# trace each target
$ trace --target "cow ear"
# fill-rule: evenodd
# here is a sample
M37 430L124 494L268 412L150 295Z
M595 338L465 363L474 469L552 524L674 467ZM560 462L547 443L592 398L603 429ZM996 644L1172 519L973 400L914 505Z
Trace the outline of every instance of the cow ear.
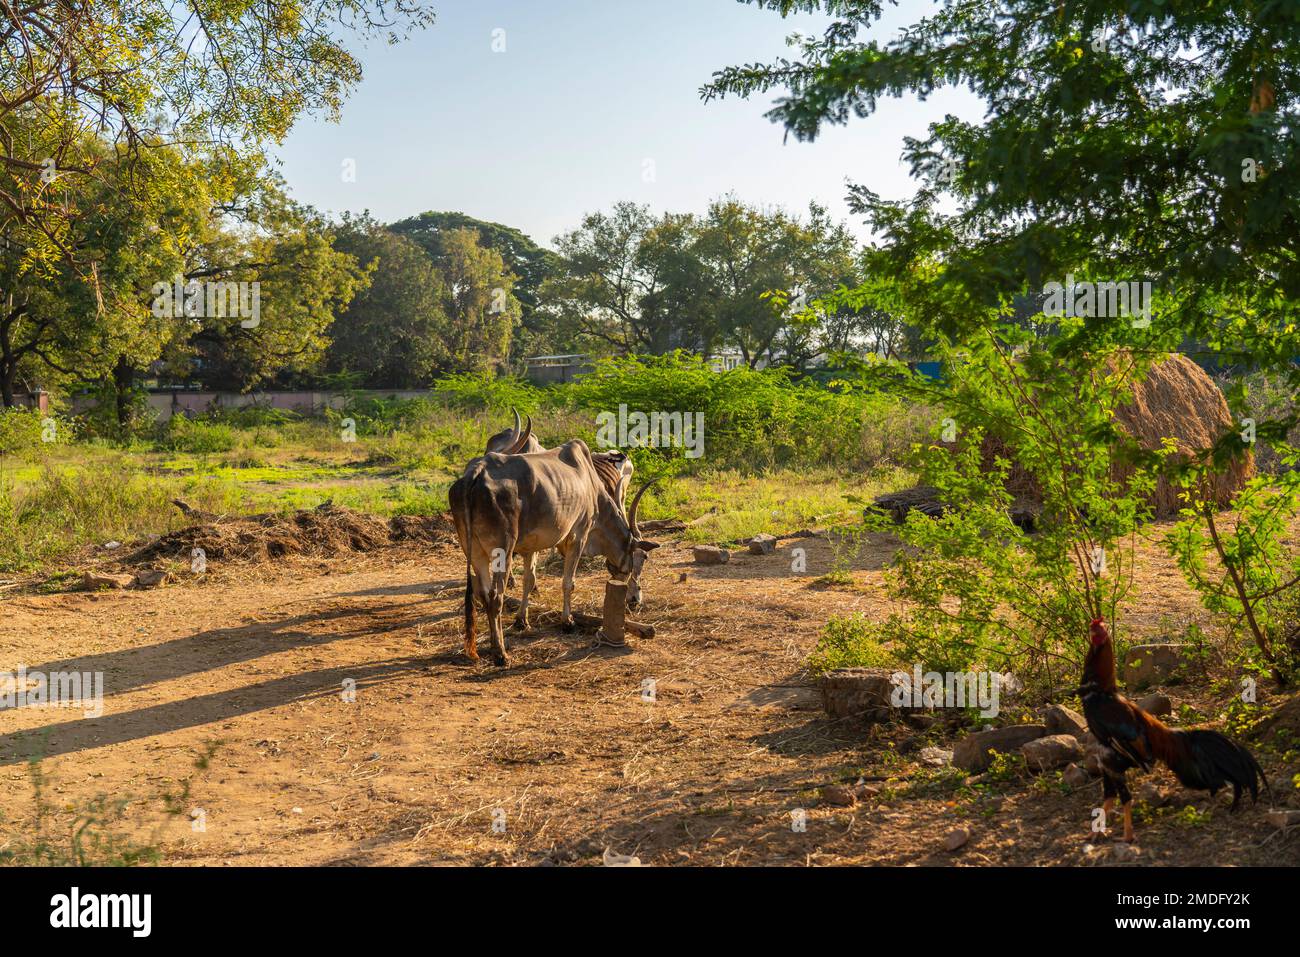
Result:
M635 543L635 547L648 552L660 547L660 543L641 539L638 539Z

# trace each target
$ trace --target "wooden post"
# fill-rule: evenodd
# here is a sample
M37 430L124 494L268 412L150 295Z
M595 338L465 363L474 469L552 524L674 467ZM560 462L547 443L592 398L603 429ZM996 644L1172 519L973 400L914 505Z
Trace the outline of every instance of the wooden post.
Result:
M628 587L626 583L610 580L605 585L603 612L603 624L601 637L605 643L613 645L626 645L625 632L625 615L627 591Z

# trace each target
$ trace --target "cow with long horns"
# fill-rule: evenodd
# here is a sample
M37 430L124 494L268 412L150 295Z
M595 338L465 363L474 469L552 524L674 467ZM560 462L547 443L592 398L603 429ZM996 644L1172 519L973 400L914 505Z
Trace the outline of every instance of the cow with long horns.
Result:
M622 510L626 511L626 495L634 476L634 467L631 458L620 450L590 452L593 465L605 488ZM517 409L512 409L515 426L499 431L488 440L486 449L487 453L520 454L546 451L532 431L531 415L524 426ZM634 571L627 578L627 607L633 611L639 610L643 602L643 594L640 582L646 557L645 551L636 555ZM508 587L514 588L513 571L508 573ZM597 554L589 548L587 555Z
M564 558L562 623L566 629L572 629L571 597L579 559L587 551L605 556L608 573L617 578L630 576L637 564L637 557L659 546L642 538L636 519L640 502L649 484L637 491L626 514L606 489L585 443L576 439L552 450L532 453L490 453L472 461L463 476L452 485L448 499L458 538L467 560L465 600L465 652L472 659L477 659L474 607L476 597L486 611L495 664L504 667L509 664L502 621L507 574L516 552L523 558L525 571L522 599L515 625L527 629L528 600L535 583L535 558L540 551L555 547Z

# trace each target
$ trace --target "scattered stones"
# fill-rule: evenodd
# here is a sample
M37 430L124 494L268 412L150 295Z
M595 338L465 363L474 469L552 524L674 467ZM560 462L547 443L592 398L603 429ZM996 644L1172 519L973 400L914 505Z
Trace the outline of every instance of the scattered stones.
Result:
M1077 738L1069 734L1056 734L1042 737L1028 742L1020 748L1021 754L1025 757L1027 765L1033 770L1046 771L1067 766L1073 762L1084 757L1084 750Z
M1169 643L1153 643L1133 646L1129 649L1124 666L1124 682L1131 687L1142 687L1161 682L1168 678L1184 664L1185 645Z
M133 578L129 575L119 575L104 573L97 573L85 571L82 578L82 587L88 591L97 591L105 588L122 589L132 584Z
M947 832L944 837L944 848L949 852L955 851L967 844L971 836L969 830L963 827L958 827Z
M776 547L777 541L776 537L765 533L761 533L752 537L748 543L748 549L750 554L759 555L765 555L774 553Z
M821 687L824 708L831 718L863 718L870 721L888 720L890 712L890 701L893 685L891 678L892 672L887 669L849 668L831 671L822 678Z
M139 588L151 588L158 587L170 581L170 575L166 570L150 568L137 572L132 582Z
M1067 707L1060 705L1052 705L1044 711L1044 723L1049 733L1054 735L1067 734L1079 738L1088 733L1086 721L1082 715Z
M1046 726L1025 724L1011 726L972 733L955 745L953 751L953 764L964 770L977 773L985 770L992 764L992 752L1010 753L1017 751L1024 745L1047 734Z
M1136 704L1145 712L1154 716L1164 716L1172 713L1172 702L1167 696L1160 694L1151 694L1137 700Z
M822 803L839 807L852 807L856 802L856 796L851 788L841 785L826 785L821 791Z
M1300 810L1292 809L1277 809L1267 812L1267 818L1268 822L1277 829L1285 829L1289 827L1300 825Z
M1071 763L1062 774L1062 781L1073 790L1081 789L1091 784L1092 776L1086 768L1077 763Z
M706 545L697 545L692 547L693 560L696 564L705 565L719 565L728 564L731 552L718 546Z
M919 758L920 762L927 765L939 767L951 765L953 760L953 751L931 746L922 748L919 754Z

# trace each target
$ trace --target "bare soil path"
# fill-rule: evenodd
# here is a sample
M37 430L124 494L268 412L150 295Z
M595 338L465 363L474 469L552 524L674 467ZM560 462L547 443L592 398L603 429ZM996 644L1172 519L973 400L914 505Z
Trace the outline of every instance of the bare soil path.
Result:
M207 741L221 741L210 768L196 779L188 802L205 813L205 831L176 818L159 833L169 862L184 864L509 864L600 863L604 851L638 855L644 864L1027 864L1090 863L1088 825L1097 795L1014 781L970 801L926 792L914 752L939 738L906 728L867 729L828 721L802 664L831 614L888 612L879 572L894 546L875 540L859 555L852 587L828 589L812 583L833 558L823 539L805 539L810 575L791 575L788 543L774 556L737 555L729 566L696 568L684 546L668 545L655 554L640 618L658 626L659 636L624 649L594 648L590 634L564 634L543 615L530 635L510 637L515 666L507 671L468 664L460 654L463 561L454 547L404 546L326 560L299 557L265 565L213 567L205 579L147 591L15 596L0 600L0 669L103 671L106 709L98 719L55 708L0 711L1 839L21 834L32 803L26 758L39 752L52 801L76 806L100 794L139 797L137 828L143 834L164 819L156 795L176 790ZM1206 823L1190 826L1162 817L1141 830L1143 863L1296 863L1300 839L1272 835L1259 810L1230 815L1218 804ZM821 804L819 787L859 776L885 779L877 796L848 809ZM577 606L596 611L601 575L589 571L578 581ZM550 568L540 576L540 605L558 607L559 578ZM956 825L970 829L971 841L955 854L943 849L943 835ZM1169 592L1169 610L1189 607L1188 595ZM796 809L807 809L806 830L791 827ZM1167 612L1158 602L1142 612L1153 622ZM645 680L654 680L653 701L642 700Z

